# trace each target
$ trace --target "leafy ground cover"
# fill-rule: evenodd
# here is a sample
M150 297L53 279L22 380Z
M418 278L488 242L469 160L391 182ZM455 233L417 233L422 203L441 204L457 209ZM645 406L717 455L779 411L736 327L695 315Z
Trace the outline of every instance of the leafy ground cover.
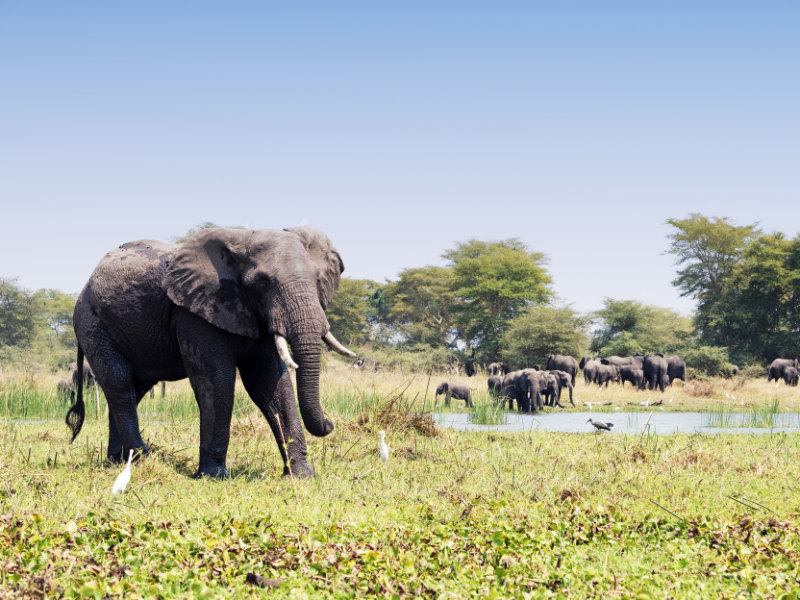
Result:
M105 425L90 422L74 445L68 445L65 427L59 423L2 425L0 433L0 597L246 598L267 595L278 598L356 597L515 598L563 597L648 598L788 598L800 595L800 464L800 434L717 436L604 436L531 432L508 434L433 432L423 435L387 411L365 419L340 422L331 437L309 440L310 456L319 477L304 482L281 478L277 448L260 415L237 415L228 464L232 478L222 482L191 479L197 460L198 430L194 422L143 425L153 452L136 464L126 495L111 497L110 488L121 467L104 465ZM377 456L377 429L387 427L392 456L387 466Z

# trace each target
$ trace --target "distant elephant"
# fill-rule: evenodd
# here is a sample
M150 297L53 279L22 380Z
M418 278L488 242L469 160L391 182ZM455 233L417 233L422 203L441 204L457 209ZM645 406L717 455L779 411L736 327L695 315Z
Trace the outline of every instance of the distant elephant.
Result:
M465 373L468 377L473 377L476 373L476 364L475 359L468 359L465 363L464 367Z
M499 397L500 393L502 389L503 378L498 376L493 376L488 379L488 390L490 395L496 398Z
M731 365L731 372L733 376L738 376L740 371L739 372L739 367L736 365Z
M559 386L557 401L557 405L560 407L561 392L566 388L569 390L569 399L572 406L576 406L573 400L573 379L570 374L570 373L559 370L551 370L549 371L556 379Z
M518 394L520 397L520 401L518 405L519 411L524 413L535 412L544 408L544 397L551 391L555 378L541 371L533 369L524 369L521 373L517 380Z
M797 368L793 367L788 367L784 369L784 381L787 386L797 386L798 382L799 372Z
M74 402L75 396L75 385L72 379L62 378L57 384L57 397L63 402L69 401L70 403Z
M583 356L579 363L579 368L583 370L588 363L592 361L599 360L601 359L598 357L587 356Z
M471 389L467 384L443 382L436 388L436 403L438 403L438 396L445 393L445 406L450 406L451 397L457 399L466 401L466 407L472 407L473 405L470 398L470 393Z
M521 378L523 371L519 371L513 371L504 376L502 380L500 395L498 401L501 407L505 407L506 400L508 403L508 409L513 410L515 401L519 410L522 405L523 388Z
M571 383L574 387L579 367L578 362L573 356L557 355L550 355L547 360L546 365L546 370L550 371L557 370L564 372L569 373L571 377Z
M679 379L685 383L686 381L686 365L684 361L680 356L674 355L664 357L668 364L667 372L669 380L669 385L672 385L675 379Z
M771 364L769 368L768 379L768 383L773 380L777 381L780 379L784 378L784 372L786 368L791 367L800 370L800 363L795 359L775 359Z
M84 385L89 385L90 382L94 381L95 377L94 373L89 363L84 360L83 365L83 373ZM68 365L67 369L69 373L72 373L73 382L78 381L76 380L77 374L77 362L72 362Z
M599 384L602 387L606 387L610 384L618 381L620 370L618 366L611 364L604 364L601 362L597 369L597 373L595 379L595 383Z
M644 389L644 377L643 370L633 365L627 365L620 368L620 377L623 388L626 381L629 382L639 390Z
M488 365L487 370L490 376L498 375L503 376L511 372L509 367L506 363L502 362L493 362Z
M108 459L119 462L131 450L149 451L140 433L137 404L155 383L189 378L200 412L200 444L197 476L225 477L237 371L248 394L268 421L284 464L283 475L311 476L315 473L308 459L302 422L312 435L324 437L333 431L334 425L325 415L319 397L321 342L351 359L356 357L333 337L324 312L338 287L344 267L340 255L324 233L307 225L284 230L204 229L178 245L149 240L126 243L108 253L100 262L77 300L73 319L78 345L78 373L82 376L84 352L106 397L109 409ZM85 409L80 385L75 404L66 416L75 439L84 423ZM288 368L296 368L297 401Z
M369 371L376 375L379 372L381 364L377 359L373 358L368 358L360 357L353 363L352 367L364 371Z
M667 361L662 353L651 353L645 357L644 361L643 372L644 378L649 390L659 389L663 393L669 381Z
M581 361L584 366L582 367L584 376L586 386L596 382L599 368L602 365L599 359L594 359L590 357L583 357L590 359L586 361Z

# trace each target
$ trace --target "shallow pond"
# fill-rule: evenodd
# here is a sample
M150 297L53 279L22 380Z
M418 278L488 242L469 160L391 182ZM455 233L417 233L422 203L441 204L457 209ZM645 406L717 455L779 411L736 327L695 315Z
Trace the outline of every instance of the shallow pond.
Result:
M697 433L719 434L724 433L744 434L786 432L800 432L800 423L795 413L776 423L789 426L764 427L708 427L714 417L708 413L690 412L653 412L652 414L644 412L632 413L628 412L578 413L540 413L533 415L510 412L506 414L506 425L477 425L470 422L468 413L441 413L432 415L439 426L467 431L495 431L500 432L543 431L577 433L594 433L594 427L587 422L588 418L606 423L614 423L612 433L640 434L647 423L649 433L665 434L678 433L690 434ZM744 422L745 415L732 415L733 422Z

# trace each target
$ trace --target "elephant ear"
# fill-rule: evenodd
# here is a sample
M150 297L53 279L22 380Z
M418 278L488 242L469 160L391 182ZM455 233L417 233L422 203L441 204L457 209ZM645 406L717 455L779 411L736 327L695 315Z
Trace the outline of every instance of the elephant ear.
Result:
M302 240L310 259L317 271L317 285L320 304L323 309L327 308L337 289L344 269L344 264L338 252L329 239L323 232L313 226L300 226L284 230L296 235Z
M244 230L228 229L206 229L194 235L179 248L162 281L171 300L214 325L228 332L250 338L258 338L259 334L257 319L248 302L241 285L240 274L247 252L247 243L253 232Z

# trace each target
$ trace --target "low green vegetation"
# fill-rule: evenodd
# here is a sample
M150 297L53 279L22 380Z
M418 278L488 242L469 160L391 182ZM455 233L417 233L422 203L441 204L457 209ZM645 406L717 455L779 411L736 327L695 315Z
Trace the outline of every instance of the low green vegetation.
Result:
M501 406L493 399L480 400L473 400L473 406L468 409L468 414L469 422L478 425L503 425L507 423L507 414Z
M147 424L144 432L153 452L135 465L127 493L112 498L110 488L121 467L104 464L105 425L90 422L74 445L68 445L60 424L0 426L0 585L4 597L236 598L261 597L265 592L253 581L276 587L268 593L275 598L432 597L536 598L540 597L691 598L775 598L800 593L799 478L800 435L731 436L554 434L535 432L504 434L440 432L433 437L393 425L398 413L389 411L378 421L341 423L327 439L309 439L310 458L319 476L310 482L282 479L277 447L261 415L241 414L234 418L228 481L192 480L197 460L197 423ZM377 428L386 428L392 458L384 466L377 455Z
M778 399L774 397L771 402L748 407L744 412L733 412L730 407L722 404L713 406L704 420L704 425L710 427L733 427L756 428L767 428L772 429L777 428L800 427L800 413L788 407L782 408Z

